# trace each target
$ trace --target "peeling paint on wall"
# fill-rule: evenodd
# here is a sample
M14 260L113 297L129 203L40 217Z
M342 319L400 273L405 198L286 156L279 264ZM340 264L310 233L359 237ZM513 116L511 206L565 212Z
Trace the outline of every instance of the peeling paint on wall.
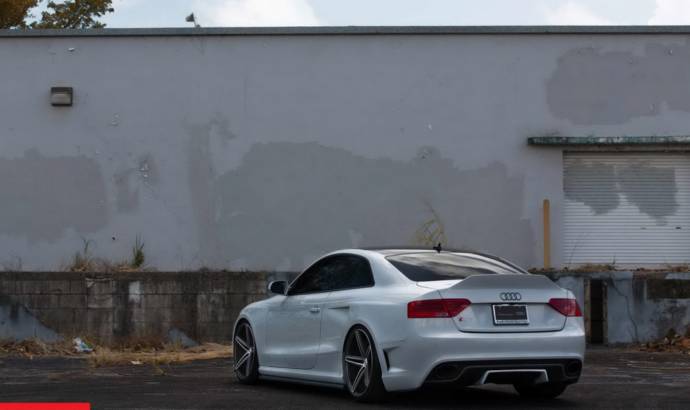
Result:
M604 214L617 208L620 204L620 195L624 195L628 202L634 205L643 213L647 214L661 224L665 223L665 218L675 214L678 207L676 178L674 168L665 168L651 166L642 162L632 164L628 166L617 166L599 163L593 163L589 164L582 161L578 161L566 167L564 174L564 191L567 199L583 203L591 208L595 214ZM651 204L649 200L650 189L654 189L654 195L658 199ZM654 181L654 187L650 187L649 181Z
M356 155L349 151L313 143L275 143L253 144L239 167L217 177L211 186L198 185L212 174L205 157L209 150L196 145L194 149L192 189L195 199L199 228L205 250L216 250L214 263L226 266L241 258L243 264L263 263L267 266L284 266L287 257L291 269L302 269L305 255L314 255L352 245L352 232L356 232L359 246L411 245L421 224L429 219L427 203L431 205L444 222L444 231L450 246L486 250L525 264L531 260L534 237L528 221L522 218L523 179L509 176L505 167L498 162L477 170L459 170L435 148L425 147L410 161L401 161L384 158L372 159ZM501 240L496 240L496 232L501 232ZM509 196L511 201L496 201Z
M230 128L230 124L228 119L217 112L208 122L201 124L195 124L187 123L185 126L190 135L205 137L214 140L229 141L235 139L237 137Z
M157 184L160 179L158 168L152 154L146 154L141 156L138 160L138 168L139 176L143 183L148 184Z
M139 208L140 194L140 187L147 188L156 185L160 182L160 174L154 158L152 154L144 154L139 157L134 165L121 171L117 172L113 175L113 182L115 186L115 190L116 208L118 212L131 212L135 211Z
M131 212L137 210L139 205L139 190L132 181L132 175L134 171L131 168L123 171L115 173L113 177L113 181L115 185L116 203L116 208L118 212Z
M548 197L553 205L553 265L563 265L568 261L561 223L564 205L560 150L535 150L525 146L525 136L538 135L685 135L688 131L688 34L552 35L500 34L413 36L377 35L351 36L213 36L197 41L176 37L121 38L117 41L47 37L32 40L8 39L0 45L0 59L8 80L0 84L2 123L0 234L0 264L29 270L58 268L80 247L79 235L95 242L97 256L119 261L130 251L126 239L140 233L147 241L147 259L159 269L238 268L300 269L309 258L334 246L364 246L378 242L407 244L421 225L430 219L423 202L429 201L442 219L449 242L456 246L480 247L532 266L541 265L541 202ZM224 184L240 173L258 184L261 173L242 160L254 143L307 142L346 149L335 156L352 165L374 170L371 177L399 200L358 198L359 185L345 195L355 206L311 194L289 197L282 189L241 192L242 184L230 185L236 196L290 204L270 204L264 230L256 235L249 234L249 218L261 218L242 198L234 206ZM98 62L108 60L107 85L99 75L79 76L79 105L67 110L52 108L45 98L53 79L67 79ZM43 157L74 158L91 183L76 183L68 167L26 173L24 151L37 148ZM291 149L282 156L275 154L278 168L264 160L265 173L289 187L318 182L317 176L305 176L303 182L269 174L289 171ZM382 217L362 211L364 200L394 208ZM298 225L300 198L319 203L306 206L316 214ZM341 176L319 164L313 173L326 171L322 179L333 185ZM406 183L397 170L428 170ZM197 47L202 44L213 63L199 64ZM358 170L344 169L345 177L366 185ZM260 259L255 251L272 246L270 258ZM288 227L315 229L310 233L287 234ZM397 223L383 236L372 231L380 224L384 228ZM18 185L15 171L33 181ZM54 210L70 203L68 216ZM243 265L241 251L254 246ZM160 185L152 186L153 170L158 172ZM344 215L329 218L327 206ZM684 183L678 173L679 204ZM107 210L91 209L102 199ZM293 159L309 160L316 150ZM494 223L489 212L502 214ZM79 52L61 53L74 45ZM101 174L106 189L97 188ZM396 159L372 161L378 156ZM309 243L297 244L306 235Z
M0 158L0 233L25 236L31 241L50 241L58 239L65 229L72 228L80 233L92 233L106 225L107 217L106 190L100 167L96 161L85 156L65 156L47 157L42 155L35 149L30 149L20 158Z
M196 263L205 266L217 262L216 256L220 250L217 248L218 242L213 220L215 213L215 203L211 199L215 174L211 158L210 145L210 136L207 128L200 126L187 126L191 137L188 146L188 183L191 201L197 228L197 240L198 252L194 257Z
M595 214L603 214L617 208L620 202L617 191L615 166L598 163L588 164L578 162L566 168L564 174L564 190L566 198L575 201L581 202L593 209ZM597 183L589 185L595 178L596 176Z
M141 301L141 283L138 281L133 281L128 284L128 302L131 303L139 304Z
M664 168L654 167L641 163L618 169L618 176L621 192L625 195L629 202L637 206L640 211L654 218L659 222L663 222L664 218L675 214L678 207L678 203L676 199L677 188L674 168ZM645 192L650 190L649 185L640 181L648 181L653 180L655 185L654 192L655 197L660 199L653 207L646 198Z
M642 56L632 52L605 52L595 47L580 48L568 51L559 58L557 68L547 83L547 102L552 113L557 117L569 120L576 124L588 125L599 124L622 124L634 118L659 115L663 103L671 110L690 112L690 70L685 69L690 63L690 46L686 40L685 44L669 46L658 44L648 44Z

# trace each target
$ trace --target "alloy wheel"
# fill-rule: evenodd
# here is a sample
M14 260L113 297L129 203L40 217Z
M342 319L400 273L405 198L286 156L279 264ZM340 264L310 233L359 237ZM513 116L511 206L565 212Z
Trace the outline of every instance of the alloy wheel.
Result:
M234 370L239 378L247 379L251 377L255 358L255 343L250 325L244 321L238 327L234 339L234 356L236 359L234 366Z
M373 376L373 369L374 367L372 343L366 332L362 329L354 329L349 335L346 344L344 362L345 363L344 370L348 389L353 396L360 396L367 392Z

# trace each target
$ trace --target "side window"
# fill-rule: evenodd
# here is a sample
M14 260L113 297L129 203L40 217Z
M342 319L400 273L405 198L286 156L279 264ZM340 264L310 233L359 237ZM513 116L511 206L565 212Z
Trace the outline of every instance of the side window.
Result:
M294 295L317 292L321 291L321 283L319 271L323 261L319 261L319 262L300 275L290 287L288 293L290 295Z
M348 289L362 287L368 287L374 285L373 277L369 263L366 259L360 256L352 255L335 255L326 258L319 261L302 274L297 279L291 286L289 291L289 295L294 295Z
M322 286L326 289L330 291L372 286L374 285L373 277L369 263L366 259L360 256L352 255L340 255L333 257L333 261L324 266L322 273Z

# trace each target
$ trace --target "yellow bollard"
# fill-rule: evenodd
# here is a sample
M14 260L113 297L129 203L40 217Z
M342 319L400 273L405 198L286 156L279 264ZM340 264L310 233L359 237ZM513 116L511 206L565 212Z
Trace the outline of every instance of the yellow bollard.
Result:
M550 201L547 199L543 199L543 236L544 244L543 242L544 260L544 268L548 270L551 266L551 250L550 227Z

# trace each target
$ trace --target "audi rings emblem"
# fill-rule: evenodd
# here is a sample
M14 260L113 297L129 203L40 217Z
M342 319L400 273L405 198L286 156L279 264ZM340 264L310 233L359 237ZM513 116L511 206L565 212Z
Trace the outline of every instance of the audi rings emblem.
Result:
M519 301L523 298L519 292L503 292L499 295L501 300L506 301Z

